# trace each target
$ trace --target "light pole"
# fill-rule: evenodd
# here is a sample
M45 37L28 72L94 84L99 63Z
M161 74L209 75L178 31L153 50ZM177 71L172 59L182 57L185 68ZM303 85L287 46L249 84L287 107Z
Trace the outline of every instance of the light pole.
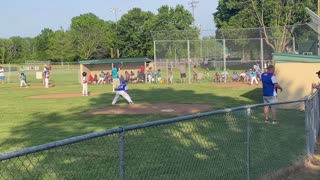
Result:
M117 8L112 8L111 11L115 16L115 23L116 27L115 30L117 33L117 25L118 17L118 13L121 12L121 9ZM119 48L116 48L117 58L119 58L120 54L119 52Z
M194 19L193 24L194 27L195 25L195 7L196 9L198 2L199 4L199 1L193 0L189 3L191 5L192 11L192 15Z
M112 8L111 11L115 16L115 20L116 24L118 20L117 17L118 13L121 12L121 9L117 8Z

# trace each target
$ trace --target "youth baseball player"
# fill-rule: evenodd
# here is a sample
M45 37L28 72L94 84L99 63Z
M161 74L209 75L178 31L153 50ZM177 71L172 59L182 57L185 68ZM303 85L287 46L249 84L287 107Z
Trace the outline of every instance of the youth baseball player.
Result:
M84 72L82 74L82 95L84 96L88 96L88 87L87 76L86 78L87 74L88 73Z
M123 80L120 86L117 88L115 97L114 98L112 102L112 105L115 105L120 95L126 99L129 103L130 104L134 104L131 99L131 98L127 92L128 90L127 82L128 82L127 80Z

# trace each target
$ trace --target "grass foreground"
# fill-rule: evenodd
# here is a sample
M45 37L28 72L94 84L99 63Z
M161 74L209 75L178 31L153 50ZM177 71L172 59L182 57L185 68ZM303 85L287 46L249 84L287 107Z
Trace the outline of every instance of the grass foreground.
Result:
M247 137L246 111L236 111L228 113L171 124L127 132L125 137L126 153L126 179L246 179ZM114 95L111 91L111 85L89 85L89 92L106 92L95 96L58 99L34 99L29 96L44 94L71 93L81 93L81 86L77 84L62 84L56 83L56 87L48 89L18 88L16 84L7 84L1 85L0 96L1 100L0 107L2 111L0 118L1 125L0 138L0 153L4 153L71 137L123 126L169 118L174 116L152 115L143 114L139 115L84 115L83 112L99 108L110 106ZM30 179L119 179L119 136L114 134L50 150L19 158L19 161L11 160L0 163L0 166L7 167L17 177L25 178L22 172L34 172ZM280 123L276 125L263 123L262 107L253 110L251 118L251 177L255 179L281 168L286 167L304 158L305 149L304 112L293 110L280 110L278 116ZM234 88L219 87L211 83L182 84L178 83L169 85L161 84L129 84L130 94L135 103L197 103L210 104L214 106L214 110L250 104L261 103L261 88L254 87ZM30 166L22 165L24 160L28 162ZM125 101L121 99L118 103L125 105ZM26 167L19 171L16 167Z

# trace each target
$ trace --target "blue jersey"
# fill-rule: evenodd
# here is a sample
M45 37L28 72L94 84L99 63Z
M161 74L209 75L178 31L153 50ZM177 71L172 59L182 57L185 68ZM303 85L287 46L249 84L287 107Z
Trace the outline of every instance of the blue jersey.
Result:
M276 90L274 84L277 83L277 82L274 76L272 75L274 74L268 73L263 73L261 76L261 78L263 86L263 96L275 96L276 94Z
M128 90L127 85L125 84L121 84L117 89L117 91L124 91Z

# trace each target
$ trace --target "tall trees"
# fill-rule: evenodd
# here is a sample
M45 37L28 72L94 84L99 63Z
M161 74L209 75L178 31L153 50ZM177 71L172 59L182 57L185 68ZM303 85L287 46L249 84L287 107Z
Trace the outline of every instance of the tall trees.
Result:
M47 28L46 28L42 30L40 35L39 35L35 38L36 40L36 51L34 57L38 60L48 60L49 58L47 52L47 51L49 48L49 40L52 36L53 35L53 31L51 29Z
M38 36L31 38L12 37L7 39L0 39L0 59L1 63L12 62L22 62L26 60L62 61L75 61L79 59L87 59L111 57L136 57L140 56L149 57L153 57L153 40L151 34L152 31L191 30L196 30L192 26L193 18L190 12L181 5L175 7L163 6L159 8L157 14L148 11L144 11L138 8L134 8L120 18L119 22L104 21L92 13L83 14L72 18L70 27L66 30L62 29L55 31L45 27ZM185 33L178 33L172 36L185 36ZM120 50L120 56L115 55L117 54L116 48ZM198 33L194 33L190 35L197 37Z
M128 14L124 14L117 24L117 31L118 47L120 47L120 52L122 57L139 57L146 56L151 48L150 45L151 40L150 35L150 28L147 24L153 17L154 19L154 14L150 12L145 12L138 8L134 8L127 13Z
M52 60L57 60L62 62L63 63L65 61L69 61L74 60L71 58L75 56L75 54L73 48L73 42L71 38L71 33L67 31L65 32L62 28L61 30L55 31L52 36L49 40L49 47L47 51L47 53Z
M72 36L74 41L75 48L78 54L81 59L89 59L95 57L100 57L107 56L108 52L106 46L111 46L111 41L108 41L107 37L108 33L111 33L111 25L105 22L104 20L100 19L95 15L91 13L88 13L72 18L71 29Z
M290 33L286 26L295 24L296 23L304 23L308 21L308 16L305 10L305 6L310 6L313 2L313 0L262 0L220 0L218 5L217 12L213 14L216 25L219 29L234 28L256 28L261 27L262 33L266 43L276 52L280 52L284 51L285 47L290 41Z

